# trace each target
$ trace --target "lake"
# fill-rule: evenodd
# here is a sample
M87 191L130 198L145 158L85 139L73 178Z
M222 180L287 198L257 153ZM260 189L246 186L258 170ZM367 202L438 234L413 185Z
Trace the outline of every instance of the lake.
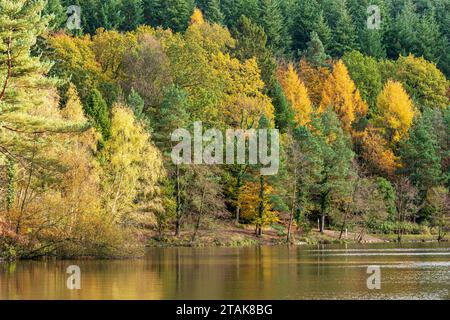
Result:
M221 248L148 248L145 258L136 260L81 260L21 261L14 263L0 263L0 299L450 299L450 244L422 243L400 245L388 244L324 246ZM81 290L69 290L66 285L69 275L66 271L70 265L79 266ZM378 266L381 289L369 289L367 282L376 283L377 271Z

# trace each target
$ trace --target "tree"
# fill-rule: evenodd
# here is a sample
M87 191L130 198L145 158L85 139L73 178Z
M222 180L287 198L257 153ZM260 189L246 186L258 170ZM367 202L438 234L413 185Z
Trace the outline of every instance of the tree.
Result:
M389 143L384 137L382 130L369 125L364 132L361 139L361 155L370 172L388 178L393 178L400 165L399 157L395 155Z
M413 104L410 98L399 82L389 80L385 85L382 92L379 95L377 99L377 109L378 113L375 120L379 127L384 128L384 134L388 141L395 144L407 135L412 124L415 112Z
M376 100L383 87L381 74L378 63L373 57L365 56L358 51L353 51L345 54L342 59L348 69L349 73L360 93L363 100L368 102L370 108L369 113L371 114L376 113Z
M396 220L397 224L397 238L398 242L401 242L403 237L404 231L404 224L407 219L415 216L419 209L416 203L416 199L418 195L417 190L406 177L400 177L395 184L396 194L396 206L397 216Z
M120 29L124 31L130 31L134 30L144 22L144 15L143 0L125 0L127 1L122 1L120 11L123 16L123 20L121 24Z
M336 112L342 123L343 128L347 132L351 132L353 123L366 115L368 107L361 97L359 91L350 77L347 69L342 60L339 60L334 66L333 71L328 78L323 86L322 99L319 109L320 113L326 110L330 107Z
M165 173L162 164L161 154L155 146L151 143L149 135L141 124L137 123L131 110L123 105L115 105L112 110L111 129L111 137L106 143L101 155L102 175L103 201L109 215L109 221L124 226L145 221L147 215L162 208L158 208L161 204L159 183L163 178Z
M333 35L332 44L330 48L330 51L333 56L341 57L346 51L350 51L357 48L356 34L356 30L351 17L347 9L345 0L340 0L336 1L327 1L325 12L327 15L327 21L333 31Z
M330 74L329 68L323 67L315 67L308 62L305 58L302 58L299 65L300 78L306 86L308 90L309 96L311 100L314 105L319 105L322 99L323 86Z
M325 226L325 220L326 216L336 215L344 200L348 195L351 190L351 179L348 179L352 173L352 168L351 166L354 156L351 146L349 137L345 134L340 125L336 114L329 109L321 115L314 124L318 131L319 145L319 149L322 165L319 178L313 186L313 195L317 204L321 222L319 231L323 233Z
M48 15L52 17L48 26L50 30L57 30L61 28L65 22L66 22L67 18L65 10L62 5L60 0L48 0L45 7L42 12L43 15Z
M245 16L241 16L237 22L236 26L233 30L233 35L236 40L235 54L238 59L242 61L247 59L256 58L258 66L261 70L261 77L267 89L271 89L276 79L276 63L275 58L271 51L267 46L267 37L263 28L253 23L250 19Z
M188 112L189 108L188 96L187 92L175 86L172 86L166 89L163 102L155 115L155 120L153 124L155 144L161 151L165 160L164 163L168 176L171 180L166 188L174 193L168 195L174 200L175 222L175 235L179 236L181 231L182 223L182 219L186 213L187 196L186 191L189 181L187 177L189 172L189 167L186 165L173 163L170 158L170 154L175 145L171 139L171 135L176 129L188 127L189 116Z
M331 58L325 53L325 51L324 47L318 35L314 30L311 34L311 40L308 42L306 51L304 56L306 60L314 66L317 67L322 67L326 66L326 61Z
M448 212L450 212L450 207L449 190L443 187L433 187L428 190L426 199L426 203L427 209L432 211L432 224L438 228L438 236L437 240L440 241L444 240L446 234L445 232L449 225L449 221Z
M271 95L272 100L275 110L275 127L283 133L287 131L292 125L294 121L294 113L290 104L286 96L280 83L277 80L269 93L270 97Z
M201 10L197 8L195 8L191 16L190 20L190 24L196 24L200 25L205 23L205 21L203 17L203 14Z
M288 64L287 70L279 70L279 79L280 83L284 90L286 97L290 103L292 108L294 112L294 118L297 124L303 126L307 124L310 120L310 116L313 111L312 104L309 98L307 89L304 84L299 78L297 72L293 67L292 63Z
M91 95L85 108L86 115L87 115L94 125L102 135L104 141L108 140L109 136L110 136L111 122L110 118L109 109L106 103L101 94L98 90L94 89Z
M308 41L308 35L310 35L313 30L313 24L316 20L319 12L319 5L317 0L313 0L311 1L298 1L296 2L292 12L294 16L293 20L296 27L292 31L293 37L293 49L303 51L306 49L306 44Z
M156 25L160 25L165 28L169 28L176 32L183 31L187 28L190 17L193 13L195 4L193 0L166 0L164 1L158 1L158 17L158 21Z
M223 13L222 12L220 5L220 0L208 0L204 1L206 2L203 8L202 8L208 21L212 23L216 23L223 24L224 22L225 17Z
M258 20L258 24L262 26L267 36L269 45L275 52L279 53L283 53L290 48L290 38L284 23L279 0L259 0L259 11L260 15Z
M123 54L121 61L121 68L125 74L120 82L126 94L130 94L133 88L144 100L145 104L144 112L146 112L160 105L162 101L164 89L172 83L169 60L160 42L155 37L148 33L144 33L138 37L139 44L135 47Z
M388 63L386 72L389 76L402 83L405 89L416 104L418 108L422 111L426 108L436 109L434 108L444 109L448 107L449 103L449 98L447 97L448 81L445 76L436 66L434 63L429 62L422 57L421 58L417 58L412 55L407 56L401 56L390 68Z
M441 162L439 142L435 133L432 120L433 112L429 110L422 115L422 116L411 129L409 133L409 137L402 142L400 148L400 154L403 165L401 171L408 176L410 181L416 186L424 198L428 189L438 186L440 183L445 182L441 168Z

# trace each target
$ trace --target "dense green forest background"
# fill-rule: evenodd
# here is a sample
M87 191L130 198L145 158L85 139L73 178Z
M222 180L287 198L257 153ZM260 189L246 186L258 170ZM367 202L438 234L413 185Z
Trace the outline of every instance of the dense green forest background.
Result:
M123 256L139 252L149 237L167 243L173 234L185 244L200 244L202 231L221 232L223 223L238 228L250 224L260 238L270 228L288 242L307 236L319 219L320 232L329 227L342 233L347 228L358 233L360 238L366 233L396 234L398 241L407 233L424 233L443 240L449 223L449 146L450 0L117 0L47 0L0 0L0 257L27 258L50 255L69 256ZM176 128L191 128L194 121L202 121L205 128L229 129L275 128L281 131L281 169L276 176L261 176L257 165L174 165L169 156L174 144L169 137ZM71 4L81 7L81 29L67 30L67 9ZM369 4L380 7L381 28L368 28Z

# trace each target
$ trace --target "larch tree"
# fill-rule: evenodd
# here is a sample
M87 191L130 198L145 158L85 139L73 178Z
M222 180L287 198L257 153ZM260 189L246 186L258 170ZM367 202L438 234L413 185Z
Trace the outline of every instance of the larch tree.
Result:
M303 81L307 88L309 93L309 96L313 104L317 106L319 105L322 99L323 86L330 74L329 68L325 67L315 67L304 58L301 58L299 65L300 79Z
M409 129L412 125L415 113L414 106L409 96L404 89L401 83L389 80L385 85L382 91L377 98L377 111L378 113L374 120L377 126L384 129L384 134L390 143L398 143L403 138L407 136Z
M310 116L313 111L312 103L308 95L308 91L304 84L299 78L297 72L292 64L293 63L289 63L287 69L288 70L279 70L279 80L284 90L286 96L291 105L294 112L294 117L297 124L303 126L307 124L310 120Z
M344 130L348 132L352 132L352 125L367 114L368 108L367 104L362 99L358 89L351 78L345 65L341 59L334 66L333 71L325 82L323 87L322 100L320 104L319 111L322 112L329 108L333 109L341 120Z

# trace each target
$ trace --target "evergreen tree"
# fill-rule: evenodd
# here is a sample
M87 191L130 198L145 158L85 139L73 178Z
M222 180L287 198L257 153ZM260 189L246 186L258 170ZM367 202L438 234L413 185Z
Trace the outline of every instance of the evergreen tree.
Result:
M294 116L291 105L289 103L283 91L283 89L277 80L272 87L269 93L270 97L272 98L272 102L275 108L275 126L280 132L285 133L292 125L294 120Z
M333 30L333 34L332 47L330 47L331 54L338 57L342 56L346 51L350 51L353 49L357 49L358 47L356 39L356 29L353 23L352 18L348 12L346 6L345 0L337 0L335 6L333 6L334 12L332 13L333 15L334 24L331 24Z
M204 7L202 8L205 15L206 19L212 23L216 23L223 24L224 22L225 17L221 10L220 4L220 0L206 0L202 2L205 2Z
M237 22L242 15L247 17L254 23L258 22L259 16L259 0L221 0L221 9L224 14L225 18L225 23L231 30L235 27Z
M324 17L323 12L320 12L320 13L314 26L313 30L317 33L318 37L321 41L324 48L324 50L326 50L330 48L332 38L332 34L331 30ZM310 38L311 42L312 38Z
M429 188L439 185L443 180L443 176L441 168L441 160L439 146L439 142L434 131L432 118L433 110L426 110L422 116L411 129L409 135L408 139L403 142L400 147L400 153L403 165L401 172L407 174L412 182L424 196Z
M317 26L317 22L320 22L320 8L319 4L317 0L313 0L309 1L297 1L292 11L293 18L294 24L293 22L294 27L292 31L293 49L297 51L303 52L306 48L311 32L315 30Z
M67 123L45 113L41 114L46 109L50 110L55 103L50 92L54 89L55 82L45 77L49 69L49 64L42 63L39 58L30 55L31 49L36 43L37 37L45 32L48 21L48 16L43 19L41 14L44 7L44 1L28 1L22 0L16 1L2 0L0 4L0 154L23 165L32 159L42 162L43 168L46 161L45 146L49 143L53 133L80 130L83 126ZM36 149L36 145L40 145L44 154Z
M108 140L110 133L110 129L111 125L109 111L107 104L103 98L102 94L96 89L94 89L91 94L85 107L85 114L89 117L93 124L98 130L102 135L104 141Z
M143 24L144 20L144 13L143 4L142 0L122 0L121 8L120 9L122 17L123 15L123 20L120 27L121 31L131 31L136 29L139 25Z
M238 21L235 28L233 30L233 35L237 42L236 44L235 53L236 57L242 61L256 57L258 65L261 71L261 77L267 88L271 88L275 80L276 63L275 58L269 48L266 47L267 43L267 37L262 27L255 24L248 18L245 16L241 16Z
M307 61L311 64L316 67L321 67L326 65L326 61L331 58L325 52L324 46L323 45L317 33L318 32L313 31L310 36L311 40L308 42L307 47L305 54L305 57Z
M51 15L51 19L48 28L51 30L57 30L61 28L67 20L66 11L62 5L60 0L47 0L46 6L45 7L42 13L44 15Z
M288 33L281 10L280 5L280 0L260 0L259 6L259 10L260 16L258 22L263 28L267 36L269 45L275 52L280 53L285 53L290 47L291 42L290 37Z

